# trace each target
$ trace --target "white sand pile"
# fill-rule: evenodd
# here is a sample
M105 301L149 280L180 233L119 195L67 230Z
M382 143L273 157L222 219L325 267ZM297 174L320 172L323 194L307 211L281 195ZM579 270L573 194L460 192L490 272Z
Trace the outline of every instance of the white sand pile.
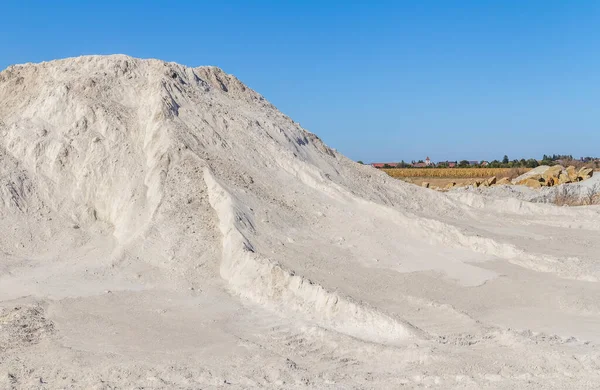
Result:
M592 388L600 379L600 320L599 207L571 209L470 193L439 193L398 181L372 168L356 164L325 145L231 75L213 67L188 68L177 64L119 56L96 56L9 67L0 76L0 388L182 388L396 388L403 385L472 388Z

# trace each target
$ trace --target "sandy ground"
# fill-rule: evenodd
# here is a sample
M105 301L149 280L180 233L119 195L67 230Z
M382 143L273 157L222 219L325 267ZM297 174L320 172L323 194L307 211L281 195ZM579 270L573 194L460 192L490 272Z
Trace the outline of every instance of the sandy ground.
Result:
M356 164L321 142L235 78L213 67L188 68L177 64L119 56L89 57L12 67L0 74L0 388L31 389L366 388L529 388L534 389L595 388L600 378L599 206L566 208L481 192L435 192L394 179L370 167Z

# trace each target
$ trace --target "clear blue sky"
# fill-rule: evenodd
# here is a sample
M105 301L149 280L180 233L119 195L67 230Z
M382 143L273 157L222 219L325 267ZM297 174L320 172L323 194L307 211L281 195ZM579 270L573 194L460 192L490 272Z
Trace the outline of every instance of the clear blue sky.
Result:
M122 53L138 57L153 57L192 66L215 65L236 76L270 100L277 107L350 158L368 161L390 161L419 159L429 155L433 160L476 159L539 157L546 154L600 155L600 1L461 0L365 1L155 1L25 1L4 0L1 5L0 40L0 68L16 63L41 61L86 54Z

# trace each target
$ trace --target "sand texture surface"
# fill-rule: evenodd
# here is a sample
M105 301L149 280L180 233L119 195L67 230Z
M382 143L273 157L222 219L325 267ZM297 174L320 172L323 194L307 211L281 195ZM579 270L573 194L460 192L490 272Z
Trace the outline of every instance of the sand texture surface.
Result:
M600 380L600 206L559 207L491 193L458 192L440 193L397 180L375 169L352 162L300 126L234 77L214 67L191 68L172 63L119 56L91 56L43 63L12 66L0 73L0 389L36 389L373 388L555 389L597 388Z

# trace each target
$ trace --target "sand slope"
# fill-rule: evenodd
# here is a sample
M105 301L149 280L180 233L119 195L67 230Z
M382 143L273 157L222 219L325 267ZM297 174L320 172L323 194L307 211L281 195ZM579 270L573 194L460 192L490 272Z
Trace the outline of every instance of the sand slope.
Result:
M399 181L373 169L350 161L305 130L235 78L214 67L189 68L177 64L119 56L94 56L14 66L0 72L0 388L197 388L226 386L232 388L394 388L403 385L448 388L591 388L599 381L600 271L600 207L565 208L473 193L438 193Z

